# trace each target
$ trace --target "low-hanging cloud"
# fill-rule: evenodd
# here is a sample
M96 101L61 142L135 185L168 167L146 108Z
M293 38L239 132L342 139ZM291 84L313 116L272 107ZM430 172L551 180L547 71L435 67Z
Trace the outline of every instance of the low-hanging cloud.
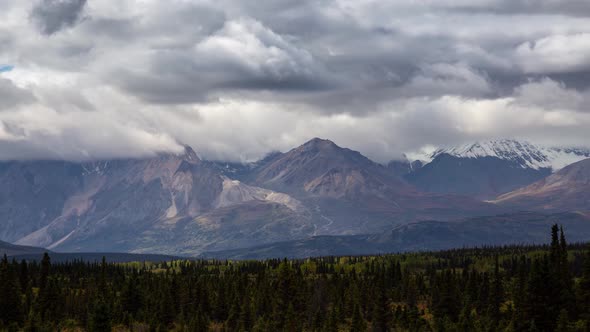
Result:
M586 1L509 1L503 0L433 1L297 1L289 0L245 2L237 1L140 0L102 1L70 0L41 0L31 4L16 0L6 0L6 9L0 13L0 63L14 64L14 70L0 73L0 159L70 159L75 160L148 156L163 152L181 152L183 143L191 145L205 158L243 161L256 159L273 150L286 150L316 136L328 138L383 162L430 145L448 145L489 138L512 137L553 144L585 145L590 124L588 108L590 61L590 7Z

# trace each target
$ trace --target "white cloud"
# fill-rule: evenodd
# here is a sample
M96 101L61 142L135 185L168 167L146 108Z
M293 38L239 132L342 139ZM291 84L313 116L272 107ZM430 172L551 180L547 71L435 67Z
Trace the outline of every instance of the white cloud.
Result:
M568 35L561 34L549 36L532 41L523 43L516 49L517 58L524 71L528 73L543 73L570 72L590 69L590 33L579 33Z
M221 65L229 65L234 64L255 75L263 77L267 75L279 81L294 76L311 76L316 66L311 54L305 50L299 49L271 30L263 26L260 22L246 19L226 22L222 29L204 40L196 46L196 57L202 56L215 62L219 61Z
M590 111L588 107L590 104L590 95L589 91L579 91L567 88L564 83L555 81L547 78L542 79L529 82L520 86L515 89L515 93L517 97L517 101L523 105L537 107L550 110L559 110Z
M5 0L0 15L0 62L15 65L14 71L0 73L0 158L57 158L78 159L152 155L162 151L178 151L181 143L191 144L204 158L253 160L272 150L286 150L313 137L324 137L358 150L381 162L400 156L403 152L429 145L448 144L494 137L521 137L533 140L585 144L590 126L588 82L584 75L590 70L590 20L585 16L588 2L543 0L533 9L528 1L483 0L479 1L259 1L247 4L231 0L207 1L170 0L165 2L153 0L89 1L76 16L60 16L43 35L30 17L35 4L17 0Z

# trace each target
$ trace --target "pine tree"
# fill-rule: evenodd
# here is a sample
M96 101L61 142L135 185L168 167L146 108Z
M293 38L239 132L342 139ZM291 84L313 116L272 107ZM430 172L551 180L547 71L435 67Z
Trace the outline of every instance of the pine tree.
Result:
M158 318L159 323L166 327L174 322L175 314L173 300L170 293L168 289L162 289L159 303Z
M45 252L41 262L41 269L40 273L39 286L40 290L43 290L46 286L50 271L51 264L49 254Z
M584 259L582 277L579 284L579 298L581 307L583 311L584 318L590 322L590 249L589 249Z
M297 291L294 284L294 272L289 263L285 260L279 265L276 289L276 296L273 320L277 322L281 328L285 323L285 315L287 311L292 304L292 300Z
M188 327L189 332L204 332L208 331L209 327L209 321L208 319L201 310L198 310L196 314L191 320Z
M262 332L271 331L268 321L263 318L265 317L259 317L254 326L252 329L252 332Z
M23 259L20 264L19 269L19 278L20 288L23 290L27 288L29 283L29 275L28 266L27 262Z
M25 323L24 330L26 332L40 332L41 330L41 319L39 315L31 311L28 315L27 319Z
M12 323L21 323L23 319L22 305L21 300L18 282L17 278L13 270L9 268L7 256L6 258L6 254L0 263L0 323L3 323L7 328Z
M248 299L245 299L242 304L240 311L238 322L238 329L241 331L250 331L251 328L253 323L252 320L250 303Z
M559 267L562 260L561 247L559 241L559 227L557 224L553 224L551 229L551 233L550 256L550 263L553 271L557 273L559 272Z
M563 228L560 228L560 255L561 260L560 264L559 281L559 286L561 291L560 298L560 308L565 310L571 313L575 311L575 297L573 289L573 281L569 269L568 255L567 244L563 230Z
M142 297L137 285L138 281L136 278L128 278L125 283L125 285L121 294L121 301L122 309L126 312L130 314L135 317L142 305Z
M109 306L104 300L100 299L94 304L90 319L89 326L88 328L89 332L107 332L111 331L111 312Z
M534 261L527 284L527 293L525 303L525 312L527 321L535 321L535 328L539 328L544 331L552 331L557 317L554 313L554 307L553 290L547 285L551 285L552 276L549 270L549 265L547 257L539 261Z
M353 309L353 313L351 325L351 332L362 332L366 331L367 327L366 323L362 316L359 306L358 305Z
M568 332L570 331L569 327L569 323L568 314L567 312L564 308L560 313L558 318L557 325L555 332Z
M299 324L294 308L292 304L290 304L285 315L284 331L287 332L295 332L300 330L299 328Z
M490 310L489 308L490 317L492 320L492 324L496 327L498 326L501 318L500 315L500 307L503 301L503 296L502 277L499 271L499 259L496 254L495 259L494 271L492 283L490 291Z
M325 324L324 331L329 332L338 332L338 315L335 308L333 306L330 311L330 315L329 315L328 319L325 320Z
M372 318L372 328L374 332L385 332L388 330L389 316L389 306L388 299L386 295L386 289L381 281L377 293L377 298L374 306Z
M475 328L473 323L473 319L471 316L471 310L467 307L465 307L461 313L459 320L458 327L460 332L467 332L474 331Z
M49 321L54 322L58 322L61 318L62 314L63 304L60 292L60 288L57 282L54 278L50 278L47 282L46 287L41 290L38 297L38 310L40 314L43 321L45 322Z

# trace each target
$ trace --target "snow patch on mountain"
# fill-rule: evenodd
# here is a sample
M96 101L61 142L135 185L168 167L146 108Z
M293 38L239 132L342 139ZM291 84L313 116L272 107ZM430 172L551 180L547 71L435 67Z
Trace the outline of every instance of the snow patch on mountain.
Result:
M429 154L420 155L417 159L424 161L429 162L441 154L446 154L462 158L470 158L495 157L500 159L513 161L521 167L524 168L538 169L549 168L554 172L570 164L590 157L590 149L584 148L548 147L533 144L525 141L521 141L505 139L503 140L493 140L468 144L447 148L440 148Z

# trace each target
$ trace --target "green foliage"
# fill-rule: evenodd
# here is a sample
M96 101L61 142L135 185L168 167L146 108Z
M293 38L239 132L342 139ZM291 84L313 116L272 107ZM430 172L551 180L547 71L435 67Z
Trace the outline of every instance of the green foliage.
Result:
M104 332L111 331L111 311L109 306L104 300L100 299L94 304L90 318L90 322L88 328L89 332Z
M48 331L67 330L109 331L113 330L178 331L488 331L583 331L590 326L590 251L585 244L568 245L559 227L553 227L551 233L552 245L539 247L514 246L466 249L424 253L359 257L328 257L299 260L225 261L204 260L122 264L73 262L52 264L48 255L40 262L11 262L5 257L0 263L0 330Z

